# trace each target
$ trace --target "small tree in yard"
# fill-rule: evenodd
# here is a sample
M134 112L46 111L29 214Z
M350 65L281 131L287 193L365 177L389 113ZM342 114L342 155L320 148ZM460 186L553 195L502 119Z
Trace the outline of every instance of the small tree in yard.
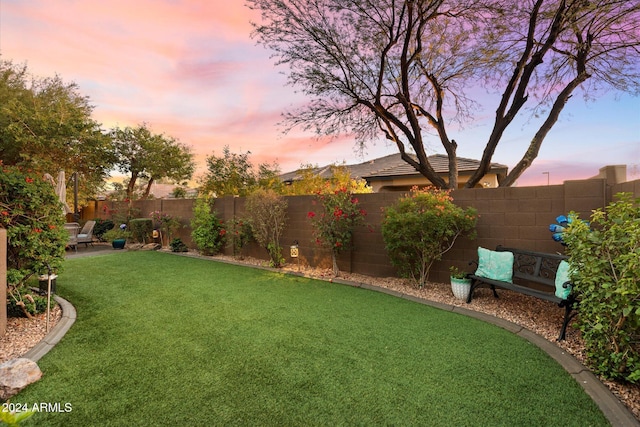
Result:
M578 325L584 339L589 364L594 371L610 379L624 380L634 383L640 383L640 197L634 200L629 193L617 194L617 199L604 209L594 210L590 224L573 220L565 236L570 256L570 276L580 303L578 314Z
M271 266L278 268L282 266L284 261L280 244L280 238L286 223L286 219L287 201L272 190L259 189L246 198L246 216L251 228L254 237L259 244L266 249L269 254L271 262Z
M448 191L427 188L423 190L414 187L410 193L397 201L395 205L385 208L382 226L382 235L392 264L397 267L402 276L412 279L418 288L422 288L426 283L430 269L434 262L441 259L443 254L450 250L459 236L466 235L471 238L475 238L475 227L477 219L477 211L473 208L462 209L454 204Z
M353 229L357 226L363 224L366 212L360 208L358 199L351 194L345 186L332 192L324 193L318 190L317 201L322 205L323 211L318 214L312 211L308 212L308 217L312 222L314 230L314 235L316 243L330 250L332 258L333 273L337 277L339 273L337 262L337 256L345 250L351 248ZM326 188L332 184L326 183Z

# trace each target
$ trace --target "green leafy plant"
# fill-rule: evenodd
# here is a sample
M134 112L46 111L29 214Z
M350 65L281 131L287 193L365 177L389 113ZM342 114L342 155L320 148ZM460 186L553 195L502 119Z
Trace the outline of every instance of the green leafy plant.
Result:
M127 240L131 238L132 235L130 231L127 230L126 224L121 224L121 225L112 229L108 231L103 234L103 239L108 242L112 242L115 240L123 239Z
M459 270L458 268L454 266L450 266L449 270L450 272L450 277L456 279L465 279L468 273L464 271Z
M25 286L28 279L33 276L49 272L60 272L64 259L65 247L69 237L63 226L64 222L62 207L52 185L36 174L16 168L0 164L0 227L7 229L7 277L8 295L14 302L23 304L21 288Z
M634 199L630 193L620 193L607 207L593 211L590 224L583 221L572 221L564 237L568 245L571 280L580 303L577 324L584 338L589 366L596 372L610 379L625 380L634 383L640 382L640 198ZM571 213L574 219L578 214Z
M259 244L266 249L269 254L271 267L280 268L285 262L280 243L280 239L286 223L286 212L288 204L285 199L277 194L272 190L259 189L247 197L245 206L246 212L246 218L249 223L254 237Z
M188 248L184 242L179 238L176 238L171 241L169 245L171 249L172 252L188 252Z
M131 233L131 238L135 241L139 243L146 243L151 237L153 229L153 221L148 218L136 218L130 220L128 224L129 229Z
M392 264L397 267L400 274L404 277L411 278L417 287L422 288L426 283L430 269L434 262L441 259L443 254L450 250L458 237L465 235L471 238L475 238L475 227L477 219L477 211L472 208L462 209L454 204L448 191L429 188L421 189L414 187L409 194L401 198L393 205L385 208L382 229L383 239Z
M24 317L31 318L36 315L45 312L47 307L47 298L41 295L39 295L27 287L21 287L14 291L14 297L7 301L7 315L10 317ZM55 307L56 303L52 298L51 301L50 308ZM20 295L15 295L17 292Z
M331 192L318 192L316 200L322 207L322 211L318 214L313 211L308 212L307 217L311 219L315 241L319 245L324 247L331 251L333 274L338 277L339 271L336 257L345 250L351 249L353 233L355 227L363 224L367 212L360 208L358 199L344 186Z
M191 236L197 247L200 252L205 255L214 255L220 252L226 246L226 238L227 231L224 225L224 221L218 218L217 212L211 210L209 199L198 199L194 207L194 217L191 221L192 232Z
M93 234L101 241L106 241L103 236L108 231L114 228L115 225L113 221L109 219L102 219L99 218L95 219L96 223Z
M19 427L23 421L27 420L35 414L35 412L31 410L20 412L14 413L9 411L5 411L0 409L0 425L5 425L8 427Z

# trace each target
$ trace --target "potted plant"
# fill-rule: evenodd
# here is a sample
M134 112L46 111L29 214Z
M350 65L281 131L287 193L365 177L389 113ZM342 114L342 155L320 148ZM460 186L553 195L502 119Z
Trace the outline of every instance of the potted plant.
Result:
M466 300L470 291L471 285L471 280L467 278L467 273L463 271L458 270L458 268L452 265L449 270L450 270L450 281L453 293L455 297L459 299Z
M121 224L119 228L114 228L108 231L103 234L103 239L108 242L110 241L114 249L123 249L125 246L127 238L128 240L131 236L131 232L126 230L126 224Z

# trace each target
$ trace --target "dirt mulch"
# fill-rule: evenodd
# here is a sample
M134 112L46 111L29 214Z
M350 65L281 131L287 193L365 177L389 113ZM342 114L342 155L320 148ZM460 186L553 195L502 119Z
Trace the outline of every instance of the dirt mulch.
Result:
M37 316L33 319L8 317L6 334L0 337L0 363L23 356L47 335L46 324L46 312ZM58 305L50 311L49 330L52 330L62 316L62 311Z

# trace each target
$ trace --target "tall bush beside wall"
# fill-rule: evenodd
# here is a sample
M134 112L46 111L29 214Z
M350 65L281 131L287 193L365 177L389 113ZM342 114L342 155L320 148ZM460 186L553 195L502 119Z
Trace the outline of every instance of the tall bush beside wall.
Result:
M0 227L7 229L8 241L7 255L8 263L8 286L23 285L32 275L47 273L47 265L57 271L62 265L68 235L63 226L64 222L62 207L52 185L45 181L40 177L13 167L4 166L0 178Z
M259 189L247 197L245 206L247 219L250 225L254 237L259 244L266 249L270 257L271 266L278 268L282 266L284 262L280 240L282 234L286 223L286 213L288 205L287 201L272 190Z
M626 380L633 383L640 383L640 198L634 199L630 193L621 193L606 208L595 210L591 217L591 225L582 221L573 221L566 234L571 268L571 278L580 303L578 314L578 325L584 337L588 361L594 371L610 379Z
M133 240L139 243L147 243L152 237L153 227L153 223L151 219L145 218L136 218L129 221L129 229L132 235Z
M226 246L226 230L223 220L219 218L216 212L212 211L209 199L205 198L197 200L194 206L194 216L191 222L192 231L191 236L197 247L200 252L205 255L214 255L220 252Z
M62 267L68 234L64 229L64 224L62 207L52 185L45 181L41 177L14 167L0 165L0 227L7 230L8 243L7 248L7 283L9 297L21 306L22 299L20 289L32 275L46 274L50 268L57 273Z
M443 254L450 250L459 236L466 235L471 238L475 237L475 227L477 219L477 211L473 208L462 209L454 204L448 191L427 188L422 190L414 187L409 194L401 198L393 205L385 208L382 229L383 239L392 264L396 267L402 276L412 279L417 287L421 288L426 284L431 266L436 261L441 259Z
M316 200L322 207L322 211L317 214L313 211L310 211L307 216L311 219L314 230L314 237L317 244L326 248L331 252L332 257L333 273L337 277L339 273L337 262L337 257L342 251L351 249L352 243L352 235L355 227L364 223L364 219L366 212L360 208L358 199L344 186L331 192L317 194Z

